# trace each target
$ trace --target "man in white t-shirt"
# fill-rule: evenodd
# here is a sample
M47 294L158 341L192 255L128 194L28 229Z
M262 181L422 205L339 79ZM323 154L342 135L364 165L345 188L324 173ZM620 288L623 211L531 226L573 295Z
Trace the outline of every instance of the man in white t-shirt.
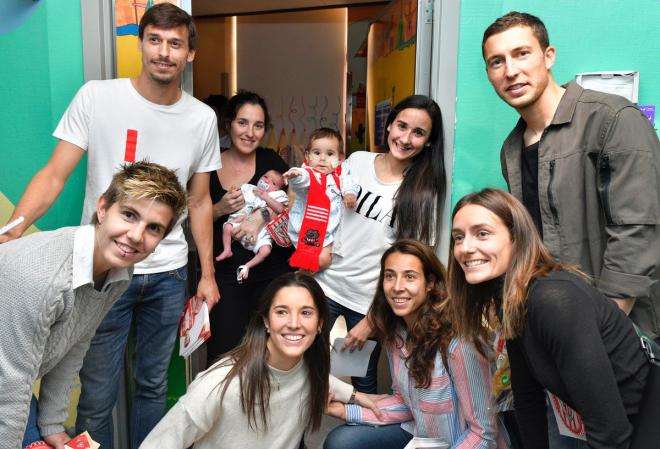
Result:
M87 178L82 224L90 223L98 196L108 187L113 173L121 163L147 159L175 170L189 197L188 210L192 232L198 250L202 274L196 293L211 307L219 300L212 255L212 205L209 193L209 173L221 167L216 117L212 110L180 89L182 72L195 55L196 31L192 19L186 12L171 4L163 3L148 9L140 22L139 33L143 69L137 78L87 82L79 91L62 118L54 133L59 140L49 162L33 177L17 206L11 219L22 215L26 220L6 236L0 236L0 243L19 236L52 205L75 167L87 152ZM125 345L133 318L135 323L134 399L131 409L131 447L135 449L164 414L167 388L167 372L186 295L187 246L180 221L149 258L135 266L135 275L128 290L114 305L99 327L86 356L80 373L82 388L76 426L78 430L86 430L105 448L113 448L112 409L116 401ZM131 249L117 243L115 257L127 257ZM128 222L136 217L127 212L121 217Z

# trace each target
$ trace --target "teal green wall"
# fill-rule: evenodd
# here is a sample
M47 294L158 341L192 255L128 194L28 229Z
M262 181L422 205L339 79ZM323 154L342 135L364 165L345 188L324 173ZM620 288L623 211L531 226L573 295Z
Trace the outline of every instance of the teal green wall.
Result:
M51 135L67 105L83 82L83 64L80 2L72 0L41 0L34 13L16 29L0 36L0 98L2 102L0 109L0 152L2 159L0 166L0 191L15 205L27 184L36 171L45 164L52 152L56 141ZM84 189L84 162L71 177L62 195L49 211L36 225L41 229L49 229L79 223Z
M500 171L499 154L501 144L516 123L518 114L498 98L487 79L481 53L481 41L484 29L498 17L512 10L528 12L540 17L548 29L551 44L557 48L557 56L553 71L554 80L562 84L574 78L575 74L581 72L609 70L640 70L639 105L656 105L656 130L660 125L660 0L617 1L613 0L556 0L552 1L496 0L462 0L461 4L454 166L452 205L465 194L487 186L507 188Z

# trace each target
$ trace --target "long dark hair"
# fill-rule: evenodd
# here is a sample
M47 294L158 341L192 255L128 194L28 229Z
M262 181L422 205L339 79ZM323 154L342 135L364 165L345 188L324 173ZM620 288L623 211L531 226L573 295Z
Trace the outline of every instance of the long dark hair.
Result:
M444 202L446 190L446 175L444 161L443 126L441 111L437 103L427 96L419 95L412 95L399 102L391 111L386 122L385 141L389 134L387 130L402 110L411 108L425 110L431 119L431 132L424 150L414 157L411 163L404 172L404 176L395 198L395 232L397 239L408 238L416 239L437 249L439 245L440 235L439 231L440 217Z
M533 220L523 205L511 195L498 189L487 188L477 192L469 194L460 199L453 209L452 220L464 206L475 205L483 207L497 216L508 229L513 247L510 264L505 274L504 280L502 310L502 334L504 338L510 339L520 335L523 329L528 289L532 280L556 270L568 270L584 277L575 267L558 263L552 256L541 240ZM486 283L472 285L467 282L462 268L453 255L455 243L451 238L450 248L448 288L450 297L449 301L453 322L458 334L462 337L474 340L483 333L483 317L493 300L493 288Z
M376 293L368 314L368 318L374 329L375 334L381 339L386 347L400 348L407 344L410 356L406 361L406 365L418 388L426 388L430 385L436 352L440 350L443 362L447 367L447 352L450 341L454 334L445 309L447 295L445 285L445 269L430 247L411 239L403 239L395 242L384 253L381 259L381 268ZM407 340L404 342L396 330L401 327L406 328L406 322L401 318L394 314L387 300L383 287L385 264L388 257L396 252L414 256L420 261L423 268L425 280L432 285L425 301L418 310L418 318L412 327L407 329Z
M271 386L269 368L267 364L267 345L268 335L263 321L268 319L270 308L277 293L284 287L295 286L305 288L311 295L318 311L320 332L303 356L308 372L308 381L310 393L307 403L309 417L306 428L312 431L319 429L328 397L330 365L329 320L329 313L325 295L318 283L311 276L297 272L290 272L275 278L267 287L262 297L258 311L249 324L247 332L239 346L224 355L228 359L217 367L232 366L224 380L221 396L221 403L230 383L238 377L240 388L240 398L242 411L247 415L249 426L254 429L258 429L261 423L264 429L268 427L268 414ZM291 413L300 412L292 409Z

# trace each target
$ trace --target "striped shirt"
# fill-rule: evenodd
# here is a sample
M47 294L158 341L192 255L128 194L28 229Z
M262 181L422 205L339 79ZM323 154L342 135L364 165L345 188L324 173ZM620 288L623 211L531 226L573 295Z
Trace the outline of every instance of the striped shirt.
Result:
M381 421L370 410L356 405L346 405L346 419L347 423L380 424L402 423L402 428L417 437L440 438L449 443L452 449L508 449L505 432L495 416L490 386L489 365L487 359L480 354L472 344L454 337L448 347L448 368L444 365L440 352L435 355L431 384L428 388L416 388L414 379L410 377L405 363L409 355L405 348L386 348L392 377L393 394L376 402L383 413ZM399 330L405 342L405 331Z

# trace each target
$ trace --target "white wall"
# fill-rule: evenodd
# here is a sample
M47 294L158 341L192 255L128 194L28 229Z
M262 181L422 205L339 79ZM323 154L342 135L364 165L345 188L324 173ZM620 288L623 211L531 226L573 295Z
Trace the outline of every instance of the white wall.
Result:
M346 24L346 8L237 17L237 87L256 91L266 98L273 123L273 130L276 144L283 127L290 144L292 129L296 131L297 143L305 145L301 140L317 127L326 126L343 131L343 109L345 66Z

